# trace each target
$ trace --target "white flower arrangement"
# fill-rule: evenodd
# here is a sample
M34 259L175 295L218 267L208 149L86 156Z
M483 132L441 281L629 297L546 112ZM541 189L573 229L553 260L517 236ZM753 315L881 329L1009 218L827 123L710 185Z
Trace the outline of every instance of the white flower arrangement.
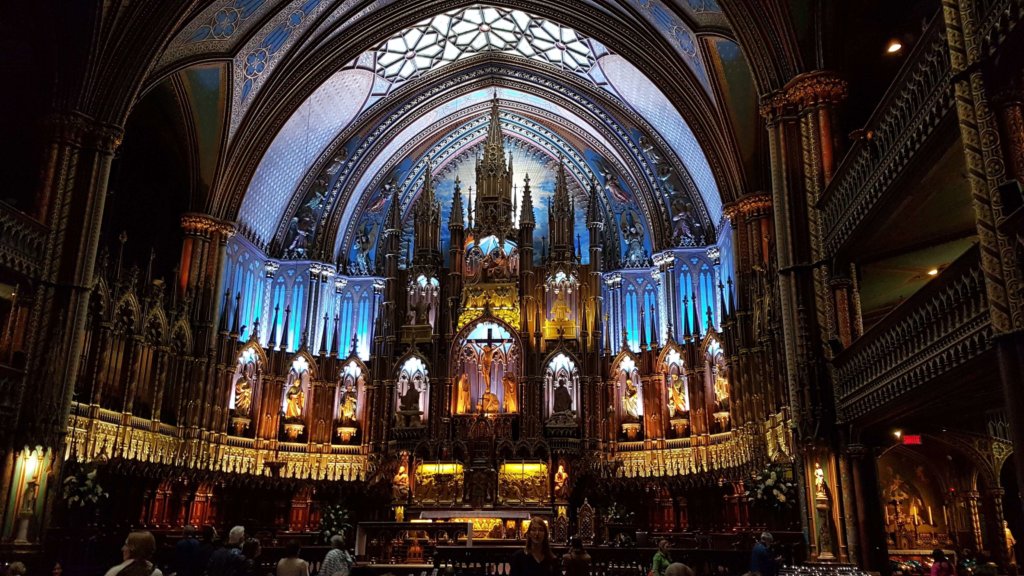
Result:
M351 523L351 519L349 511L340 504L330 505L323 508L320 520L320 531L324 541L329 543L332 535L339 534L344 538L353 527Z
M63 482L63 497L68 508L81 507L98 504L101 498L108 498L109 494L101 486L97 480L97 472L96 468L82 467L65 478Z
M749 489L745 494L749 502L758 505L780 509L790 508L795 502L795 487L794 483L786 479L786 475L780 466L772 465L754 476Z

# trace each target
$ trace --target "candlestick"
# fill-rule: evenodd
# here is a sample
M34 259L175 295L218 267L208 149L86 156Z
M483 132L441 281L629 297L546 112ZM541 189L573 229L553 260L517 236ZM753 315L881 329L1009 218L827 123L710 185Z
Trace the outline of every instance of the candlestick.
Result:
M930 505L927 507L928 517L928 524L930 525L934 525L932 514L932 508Z

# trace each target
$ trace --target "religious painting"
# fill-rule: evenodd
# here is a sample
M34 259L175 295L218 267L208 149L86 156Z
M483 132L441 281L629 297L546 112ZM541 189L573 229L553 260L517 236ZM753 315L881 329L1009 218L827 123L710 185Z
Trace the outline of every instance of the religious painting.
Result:
M369 219L365 219L357 228L353 240L350 257L347 267L348 274L356 276L364 276L376 273L376 269L373 252L377 238L378 224Z
M506 462L501 465L498 475L498 498L500 503L504 505L536 505L546 503L550 497L549 478L547 463L539 462L516 461L518 462Z
M620 215L619 222L619 227L624 245L622 267L627 268L642 268L650 265L649 250L647 244L646 233L639 215L635 210L627 210Z
M325 206L326 197L331 179L333 174L325 170L313 183L307 190L295 213L289 222L284 244L284 257L291 259L308 259L315 233Z
M577 395L579 384L579 371L576 362L565 353L559 352L549 361L545 370L544 378L548 423L575 424L577 411Z
M428 411L429 385L429 376L427 367L424 361L416 356L410 356L401 366L399 371L395 390L396 396L396 421L398 427L421 427L425 425Z
M883 454L878 461L878 479L883 508L884 519L890 547L911 549L917 547L917 539L921 533L935 533L940 541L945 542L959 520L956 506L946 506L943 498L944 492L940 479L926 456L904 446L898 446Z
M470 325L464 331L467 335L456 343L453 378L454 386L452 410L454 414L477 414L517 413L519 408L520 345L517 338L504 324L491 320L485 320Z

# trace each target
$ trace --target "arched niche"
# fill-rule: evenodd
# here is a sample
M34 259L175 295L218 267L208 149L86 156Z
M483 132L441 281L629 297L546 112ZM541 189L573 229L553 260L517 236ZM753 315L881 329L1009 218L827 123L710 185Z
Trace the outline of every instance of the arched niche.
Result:
M707 367L706 373L708 397L711 401L711 411L713 418L711 424L713 432L727 432L731 427L730 409L731 391L728 368L721 345L712 335L706 339L705 352Z
M421 427L425 425L428 415L429 403L429 369L424 359L414 354L404 359L400 364L396 375L397 381L395 388L397 427Z
M664 398L670 425L677 437L681 437L689 434L691 408L685 362L681 354L675 346L669 345L662 351L658 364L658 368L664 379Z
M470 238L467 243L465 259L466 263L465 274L466 284L473 284L484 282L506 282L517 278L519 271L519 252L515 242L507 239L503 242L493 235L488 235L477 240Z
M309 401L314 364L306 354L299 354L292 360L282 393L281 408L284 415L285 424L300 424L305 422L306 416L309 412Z
M437 315L439 308L439 280L435 277L424 274L418 274L415 278L411 279L408 288L408 308L406 318L406 325L425 325L436 326Z
M570 355L563 351L558 351L549 357L545 367L544 376L544 381L546 413L548 423L555 424L575 423L578 414L579 380L580 375L578 362Z
M622 352L613 364L611 373L615 383L615 409L623 436L628 440L635 440L640 439L643 429L644 409L643 393L639 370L634 355Z
M358 434L363 428L365 409L365 391L368 374L366 367L357 357L351 357L343 363L338 376L338 383L335 394L334 413L337 434L342 443L349 443L356 439Z
M247 435L247 429L251 434L252 428L250 427L260 394L263 369L265 365L265 358L262 350L254 341L241 348L236 360L235 368L231 376L230 394L228 398L228 406L231 416L233 434L240 436Z
M519 381L521 373L521 344L515 331L496 318L486 317L472 322L461 330L454 341L452 359L453 398L451 409L453 414L494 413L517 413L520 405L519 390Z

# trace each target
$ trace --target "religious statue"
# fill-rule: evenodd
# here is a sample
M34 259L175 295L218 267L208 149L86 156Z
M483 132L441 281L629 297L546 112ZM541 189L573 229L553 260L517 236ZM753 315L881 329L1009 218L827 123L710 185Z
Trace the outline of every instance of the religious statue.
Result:
M555 299L552 305L552 320L556 322L565 322L569 321L571 315L571 311L567 303L566 298L565 290L557 290L556 292Z
M407 500L410 491L409 486L409 480L407 468L404 464L399 466L398 472L395 475L392 480L392 497L394 501L403 501Z
M647 265L647 256L643 245L644 232L642 227L636 220L631 212L627 212L622 218L621 227L622 235L626 242L627 246L625 258L623 263L625 267L632 268L639 268Z
M634 384L632 379L627 378L622 403L626 421L635 422L640 421L640 406L639 402L640 398L638 389Z
M814 471L815 485L815 497L819 499L827 499L827 495L825 485L824 472L819 463L816 462Z
M301 419L304 407L304 402L305 396L301 386L301 380L296 378L293 383L289 388L286 395L286 402L285 415L286 419Z
M688 410L687 399L687 395L684 384L684 380L677 374L672 374L669 390L670 410L670 416L675 417L682 417Z
M557 414L562 413L570 413L572 410L572 400L571 395L566 385L565 378L560 378L557 386L554 391L553 413Z
M483 413L498 413L500 406L500 402L496 394L488 390L483 393L480 402L480 411Z
M246 374L246 370L244 369L235 384L234 402L235 410L235 414L239 416L248 416L250 411L252 396L252 386Z
M429 324L430 303L424 298L419 299L414 306L415 314L415 325L424 325Z
M346 388L342 395L340 406L341 419L343 423L348 424L355 422L356 418L356 411L357 405L356 392L350 383Z
M513 413L517 412L517 380L514 374L507 373L503 377L504 407L504 413Z
M1016 565L1016 558L1015 549L1016 541L1010 529L1006 520L1003 520L1002 525L1006 542L1007 550L1007 562L1011 565Z
M715 395L716 411L728 411L729 407L729 397L730 393L728 380L723 374L723 369L720 367L716 367L714 377L714 389Z
M466 373L462 373L458 379L457 388L456 414L468 414L471 410L471 393L469 377Z
M554 478L554 494L557 499L567 499L568 494L567 485L569 474L565 471L565 467L563 463L559 463Z
M486 344L481 347L479 362L480 360L480 370L484 380L484 386L487 391L490 391L491 387L491 368L494 354L499 348L498 346L491 344Z
M420 411L420 391L415 382L409 382L407 389L401 398L400 409L403 411ZM417 376L417 380L419 380L420 376Z

